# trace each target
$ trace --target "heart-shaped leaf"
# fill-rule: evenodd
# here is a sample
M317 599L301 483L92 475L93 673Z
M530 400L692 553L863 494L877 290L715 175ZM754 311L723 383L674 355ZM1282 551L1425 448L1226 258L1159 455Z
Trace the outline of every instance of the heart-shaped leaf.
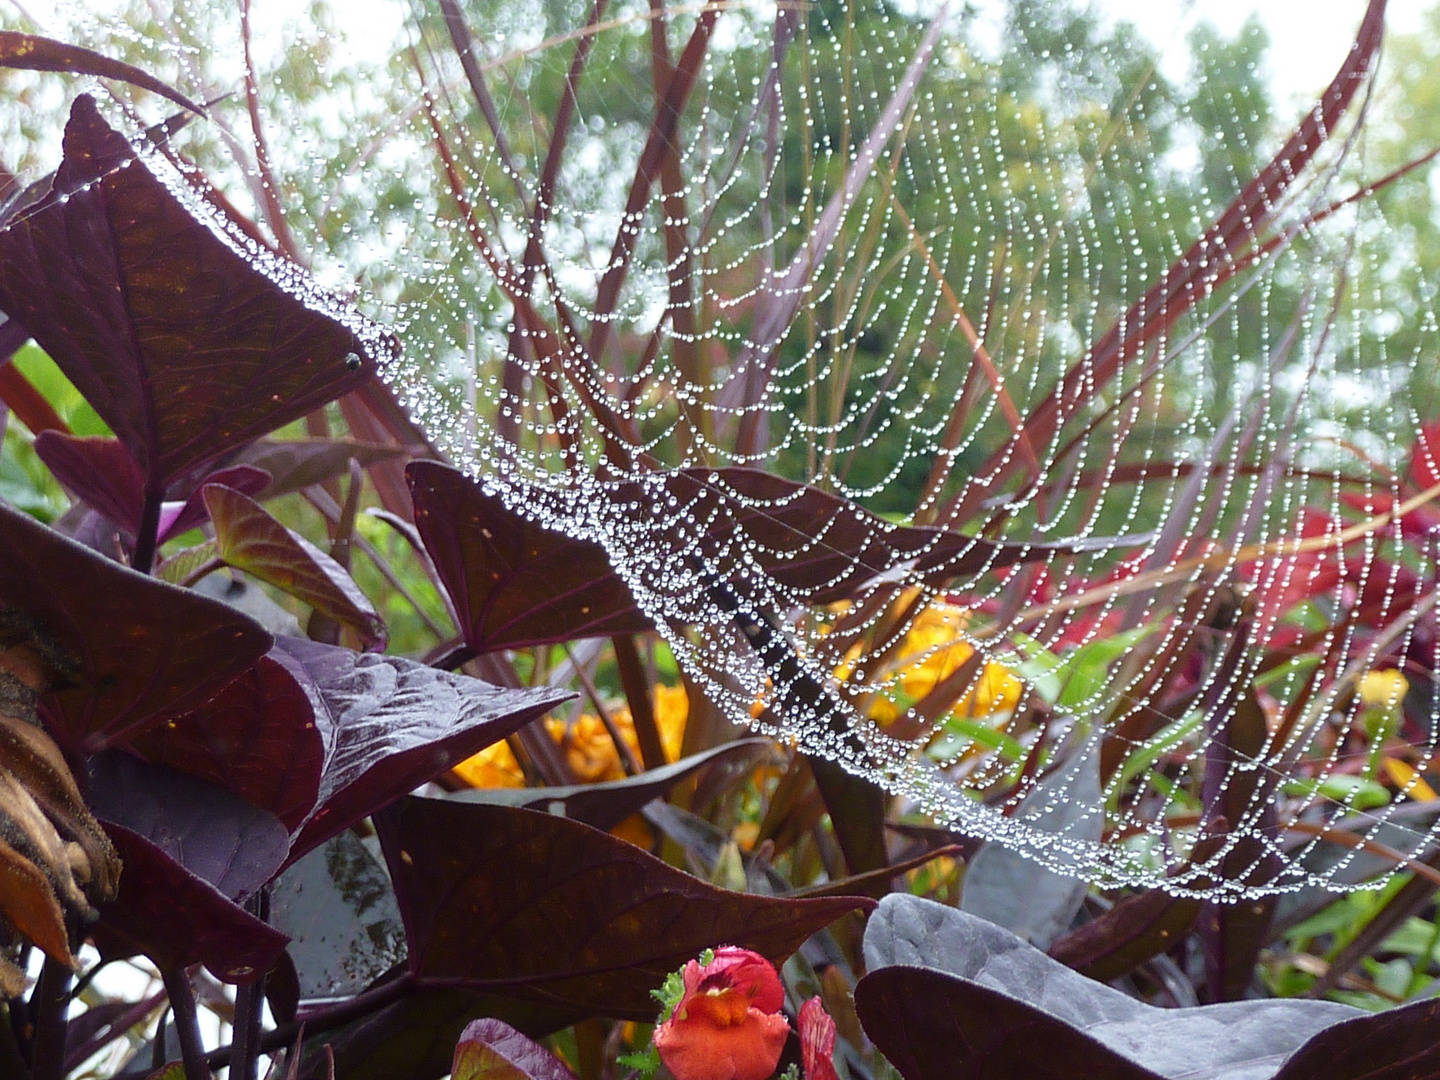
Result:
M292 837L291 862L340 831L572 697L568 692L549 688L515 689L496 687L466 676L448 673L397 657L365 654L295 638L280 638L271 656L288 670L310 699L325 755L315 811Z
M101 920L91 929L104 958L126 958L143 952L162 968L178 968L201 962L220 979L229 982L248 982L267 972L283 952L288 939L282 933L253 916L220 893L214 886L191 873L153 843L123 826L111 824L107 830L124 864L121 887L115 903L100 905Z
M453 801L532 808L550 813L562 812L565 817L608 832L689 775L713 765L733 766L749 762L765 752L771 744L766 739L743 739L682 759L672 764L617 781L556 787L467 789L451 795Z
M750 948L778 965L814 933L843 914L872 906L868 898L846 897L798 900L726 892L681 872L627 842L565 818L523 809L409 797L376 817L376 827L395 882L410 947L410 969L422 980L439 980L592 1015L645 1020L655 1016L650 990L706 947L730 944Z
M9 219L0 235L0 308L20 320L120 439L140 468L148 497L157 498L173 479L359 386L396 352L393 339L308 283L303 272L255 244L243 228L221 217L219 202L200 191L183 203L176 193L199 182L176 176L168 186L150 170L170 168L161 158L147 161L101 118L92 98L77 97L64 135L64 159L48 190Z
M45 711L52 733L72 750L90 753L115 745L205 701L230 679L250 666L271 647L271 636L249 618L220 603L136 573L68 539L5 505L0 503L0 607L21 613L72 667L70 686L46 696Z
M856 987L856 1005L868 1035L908 1080L966 1077L1067 1077L1079 1074L1140 1080L1267 1080L1273 1076L1291 1080L1323 1074L1291 1071L1285 1061L1317 1061L1311 1048L1339 1046L1342 1030L1353 1040L1369 1040L1373 1025L1392 1013L1373 1016L1337 1003L1294 999L1251 1000L1177 1009L1158 1009L1069 970L1002 928L958 910L909 896L892 895L884 900L866 928L865 957L871 972ZM1404 1061L1433 1070L1440 1066L1440 1042L1425 1024L1434 1012L1405 1010L1403 1017L1373 1029L1375 1044L1390 1040L1400 1048L1379 1053L1372 1062ZM1326 1080L1360 1080L1392 1073L1360 1071L1326 1071ZM1423 1070L1392 1075L1437 1075Z
M285 527L247 495L219 484L207 484L201 491L215 529L218 556L227 564L268 583L311 606L316 611L356 632L368 650L383 650L387 640L386 625L343 566L301 536Z
M651 624L636 608L632 595L613 570L603 547L542 527L511 511L498 496L485 494L479 482L450 467L431 462L413 462L406 469L414 502L416 527L461 620L466 643L477 652L646 630Z
M218 694L198 708L132 740L130 749L145 759L203 779L227 789L279 818L289 830L297 827L315 808L325 757L325 745L316 727L310 698L284 666L269 657L262 657L249 669L227 683Z
M452 1070L452 1080L574 1080L574 1073L552 1053L499 1019L480 1019L466 1026L456 1047Z

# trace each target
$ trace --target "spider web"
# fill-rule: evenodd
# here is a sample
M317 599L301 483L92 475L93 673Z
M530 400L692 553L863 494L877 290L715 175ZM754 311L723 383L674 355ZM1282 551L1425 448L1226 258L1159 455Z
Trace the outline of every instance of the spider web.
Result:
M1382 4L1370 4L1344 67L1314 109L1267 103L1262 77L1233 42L1231 67L1174 68L1134 34L1048 4L1016 4L999 23L935 5L551 3L386 8L372 14L396 42L356 60L342 14L316 7L305 22L251 27L255 104L271 137L261 168L232 174L263 215L271 179L323 282L360 282L407 343L391 385L433 440L519 515L601 546L698 691L727 715L873 780L940 824L1018 850L1063 873L1218 897L1374 884L1435 849L1425 775L1434 766L1436 638L1432 436L1435 326L1405 205L1366 185L1396 166L1379 63ZM162 13L157 33L123 32L116 16L73 16L71 38L170 70L186 92L243 87L245 58L220 17L196 4ZM196 124L187 153L241 162L250 136L237 102L234 129Z

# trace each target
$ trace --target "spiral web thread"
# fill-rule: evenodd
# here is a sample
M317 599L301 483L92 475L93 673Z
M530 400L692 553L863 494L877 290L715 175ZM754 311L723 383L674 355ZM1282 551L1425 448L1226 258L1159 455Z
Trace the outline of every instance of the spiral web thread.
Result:
M1436 332L1410 231L1378 197L1345 200L1380 171L1371 135L1387 97L1371 63L1355 68L1350 103L1318 126L1316 151L1199 258L1192 281L1138 318L1131 306L1180 260L1278 149L1303 109L1263 118L1230 86L1165 78L1117 34L1076 46L1048 5L1018 6L998 47L972 19L929 7L915 15L866 4L609 5L591 31L585 5L470 5L463 10L504 145L488 130L440 13L387 6L398 36L389 64L347 61L345 32L290 27L259 54L257 87L289 220L315 251L321 280L358 280L403 336L408 358L387 371L397 394L438 444L522 516L601 545L698 690L732 717L874 780L944 826L1015 848L1064 873L1220 898L1377 883L1432 850L1436 814L1419 795L1435 751L1435 573L1428 509L1440 471L1420 440ZM159 66L185 91L234 89L245 69L202 5L179 6L156 37L128 33L112 17L76 16L71 38ZM634 215L624 209L655 113L652 22L663 20L674 65L712 24L665 163ZM579 42L590 48L565 159L548 200L540 192L551 123ZM543 269L524 269L535 203L544 198ZM958 687L938 716L916 712L945 675ZM1066 813L1098 788L1105 815ZM224 140L197 124L191 156ZM764 469L795 484L762 483L736 468ZM1027 70L1007 57L1018 41L1031 51ZM1389 775L1388 803L1365 802Z

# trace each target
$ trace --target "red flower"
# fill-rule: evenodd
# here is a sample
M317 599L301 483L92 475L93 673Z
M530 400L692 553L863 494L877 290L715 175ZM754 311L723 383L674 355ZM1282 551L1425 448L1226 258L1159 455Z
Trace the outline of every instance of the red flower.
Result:
M836 1028L834 1020L830 1017L819 997L813 997L806 1001L800 1009L798 1020L798 1032L801 1045L804 1080L838 1080L838 1075L833 1062Z
M765 1080L775 1071L790 1027L780 1010L784 999L783 987L772 965L757 953L728 945L716 950L713 961L705 966L691 960L683 970L684 993L672 1016L656 1029L653 1040L662 1060L678 1080Z

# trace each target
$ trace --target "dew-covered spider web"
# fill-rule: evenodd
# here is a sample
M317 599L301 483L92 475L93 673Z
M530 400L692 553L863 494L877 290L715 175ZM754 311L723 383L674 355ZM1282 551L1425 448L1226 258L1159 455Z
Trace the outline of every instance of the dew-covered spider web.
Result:
M434 443L520 516L599 545L675 654L692 688L731 717L872 779L939 823L1097 880L1227 896L1378 882L1435 850L1436 490L1440 478L1433 277L1440 251L1426 168L1367 189L1425 153L1423 41L1380 43L1384 4L1354 5L1355 44L1329 88L1304 104L1271 91L1259 25L1227 37L1191 16L1155 41L1094 10L1037 1L971 7L879 2L381 2L290 11L255 0L246 42L236 11L159 1L136 16L61 11L39 28L141 64L197 99L230 95L173 141L274 232L277 212L324 284L360 289L361 305L399 330L407 357L386 378ZM33 111L5 120L17 138L62 113L75 82L24 74ZM112 88L111 115L132 131L165 115L155 100Z

